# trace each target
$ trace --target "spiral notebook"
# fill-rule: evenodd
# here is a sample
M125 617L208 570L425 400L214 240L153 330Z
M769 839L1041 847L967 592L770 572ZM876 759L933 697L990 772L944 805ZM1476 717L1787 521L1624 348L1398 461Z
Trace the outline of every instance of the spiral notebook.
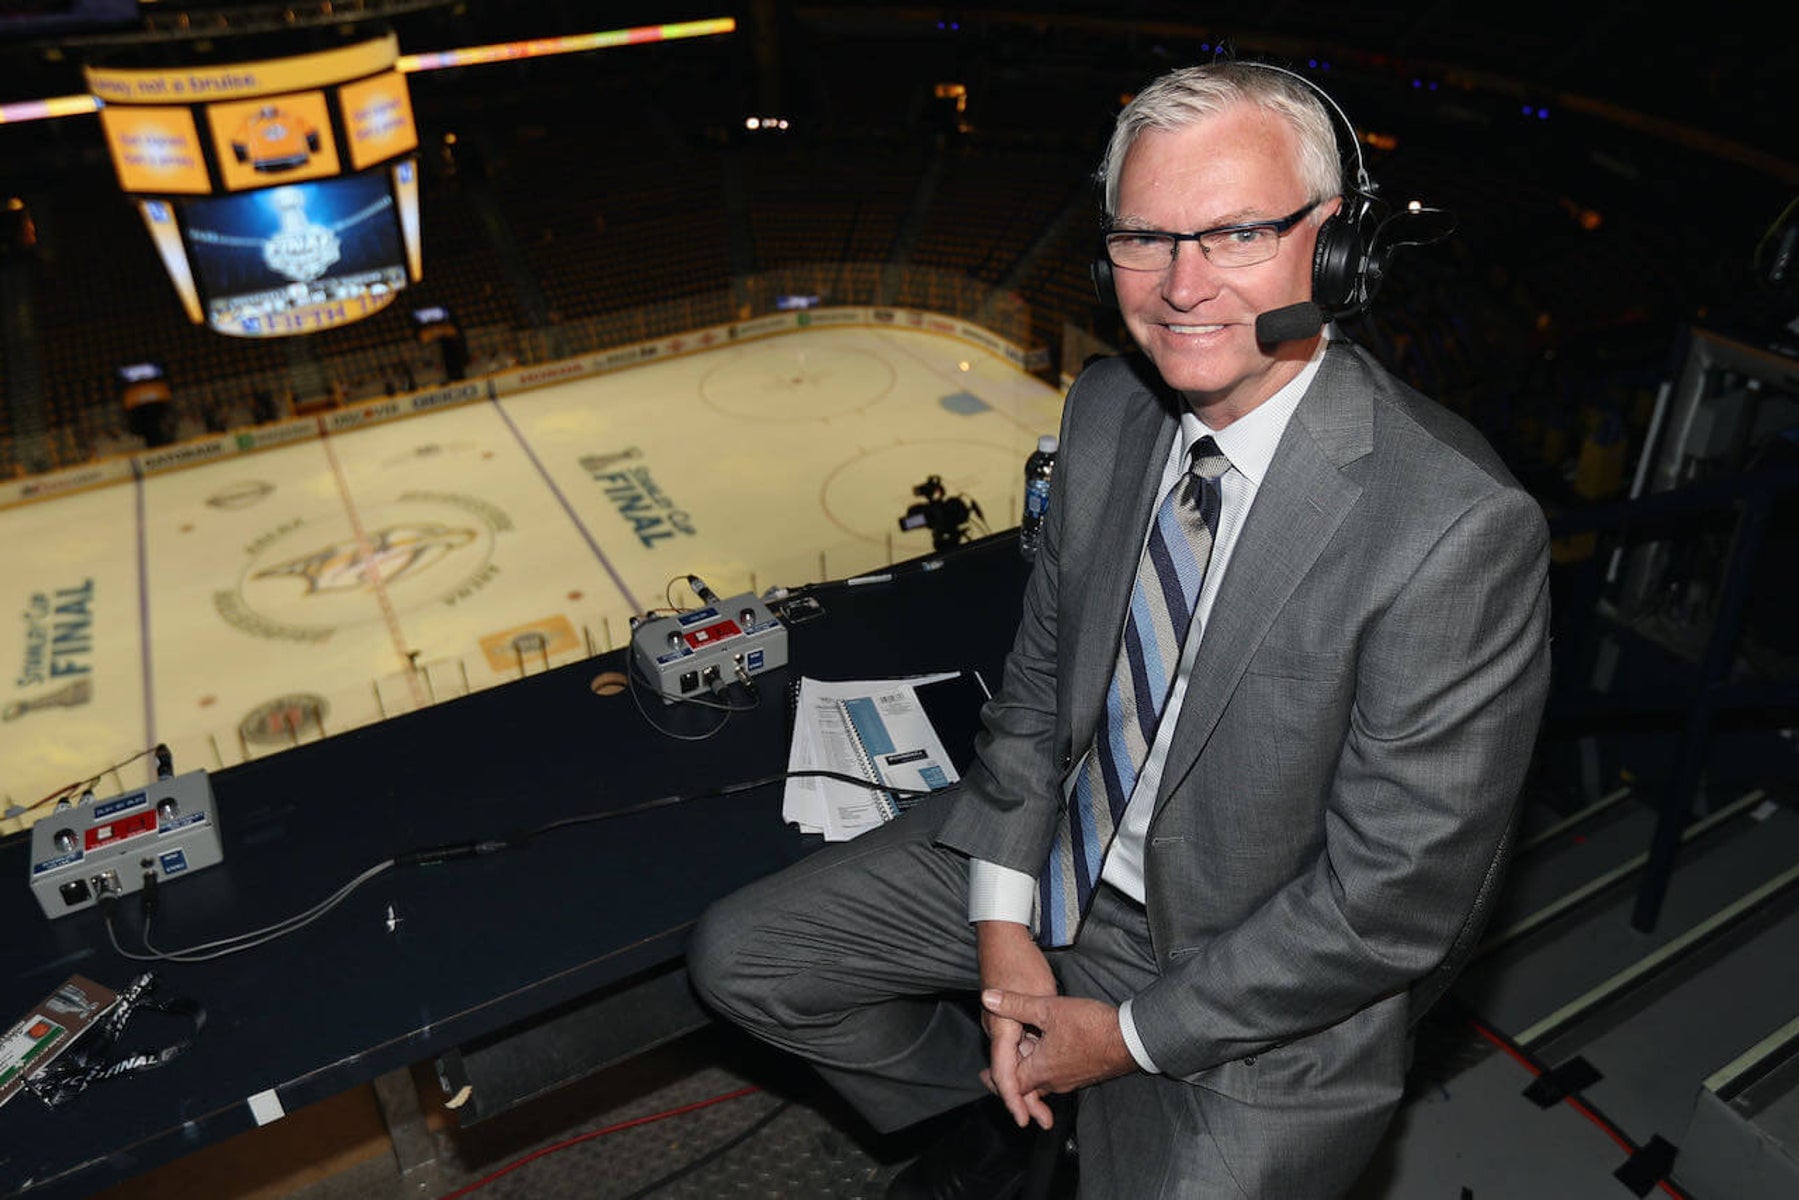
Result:
M829 682L802 676L793 686L794 725L788 772L823 769L884 785L888 791L821 777L789 778L783 800L783 819L805 832L821 833L827 841L848 840L899 815L917 798L896 793L940 790L959 781L959 776L921 699L919 689L961 677L959 672L897 679Z

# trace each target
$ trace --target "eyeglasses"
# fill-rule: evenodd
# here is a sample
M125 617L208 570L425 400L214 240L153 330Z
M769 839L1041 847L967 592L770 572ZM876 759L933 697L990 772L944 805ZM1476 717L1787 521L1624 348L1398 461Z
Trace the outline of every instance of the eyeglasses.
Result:
M1184 241L1197 242L1203 254L1215 266L1223 268L1245 267L1270 260L1276 255L1280 239L1317 207L1320 201L1313 201L1291 215L1275 220L1226 225L1191 233L1181 233L1143 229L1114 229L1103 235L1106 256L1113 266L1127 270L1164 271L1174 262L1178 244Z

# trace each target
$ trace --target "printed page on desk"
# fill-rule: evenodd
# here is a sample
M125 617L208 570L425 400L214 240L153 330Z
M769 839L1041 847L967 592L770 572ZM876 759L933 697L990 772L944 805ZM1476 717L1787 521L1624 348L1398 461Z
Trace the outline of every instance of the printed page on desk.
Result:
M917 688L959 677L957 672L900 679L832 682L803 677L796 685L795 716L788 771L827 770L877 782L902 791L938 790L960 780L919 698ZM810 777L788 779L783 801L783 819L806 832L821 833L827 841L846 841L897 816L911 799L829 778Z

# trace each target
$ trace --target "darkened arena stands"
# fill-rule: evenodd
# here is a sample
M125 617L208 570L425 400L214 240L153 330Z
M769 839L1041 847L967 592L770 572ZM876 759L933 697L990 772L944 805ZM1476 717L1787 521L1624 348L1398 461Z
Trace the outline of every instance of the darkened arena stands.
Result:
M142 482L168 454L454 387L644 346L729 336L791 310L927 313L991 335L1037 383L1062 392L1091 358L1132 348L1118 315L1097 303L1090 275L1100 224L1092 175L1118 110L1168 67L1231 55L1284 65L1329 91L1353 122L1383 199L1452 212L1453 235L1397 254L1374 304L1339 327L1398 375L1484 432L1552 520L1557 674L1510 902L1466 982L1422 1030L1406 1112L1355 1198L1663 1195L1735 1200L1799 1193L1799 644L1792 627L1799 429L1799 225L1791 31L1733 5L1667 20L1630 5L1246 4L1129 0L959 7L849 0L591 4L572 0L298 0L294 3L0 0L0 490L0 512L102 484ZM931 1132L878 1138L812 1077L690 1012L673 933L661 959L597 942L560 986L518 1003L555 970L495 982L434 1040L431 985L405 1024L357 1030L354 1055L294 1033L306 1056L264 1083L278 1111L198 1101L196 1054L50 1108L24 1094L0 1107L0 1191L9 1196L210 1197L876 1197ZM369 174L402 217L386 269L405 281L356 320L293 300L316 324L265 337L284 300L220 309L235 284L203 273L185 301L178 277L230 242L229 182L177 194L128 186L109 138L88 72L182 74L341 51L393 38L417 136ZM45 924L21 877L40 786L5 783L11 927L32 926L31 952L9 959L8 1025L72 973L121 989L139 974L91 912ZM423 700L402 718L341 733L284 716L297 748L253 763L249 744L212 762L220 788L337 744L361 773L319 805L360 810L408 789L407 750L383 760L383 735L457 743ZM597 773L638 745L531 745L547 669L435 707L523 713L505 737L521 792L545 786L532 765L579 755ZM527 907L522 872L499 884L547 925L605 926L578 877L548 878ZM277 994L316 967L280 942L242 993ZM125 1140L84 1142L101 1101L151 1116ZM163 202L208 234L159 253L147 208ZM269 908L297 910L345 881L336 860ZM253 152L208 147L210 170L262 182ZM583 692L622 628L566 666ZM720 765L630 799L717 785L738 772ZM216 1006L205 981L166 963L163 986ZM458 964L412 961L406 1003ZM1064 1148L1046 1195L1073 1195L1079 1155ZM485 820L454 816L427 843L482 836ZM21 1147L55 1129L56 1154L40 1162ZM28 668L8 633L0 654L22 684ZM116 773L90 786L102 798L138 784ZM225 806L226 865L244 862Z

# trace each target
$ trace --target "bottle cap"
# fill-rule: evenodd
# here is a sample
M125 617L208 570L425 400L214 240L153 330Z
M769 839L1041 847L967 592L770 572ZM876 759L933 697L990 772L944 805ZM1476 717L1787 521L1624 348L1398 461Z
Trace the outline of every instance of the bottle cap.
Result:
M1039 438L1038 449L1043 452L1055 452L1058 447L1058 439L1056 435L1043 435Z

